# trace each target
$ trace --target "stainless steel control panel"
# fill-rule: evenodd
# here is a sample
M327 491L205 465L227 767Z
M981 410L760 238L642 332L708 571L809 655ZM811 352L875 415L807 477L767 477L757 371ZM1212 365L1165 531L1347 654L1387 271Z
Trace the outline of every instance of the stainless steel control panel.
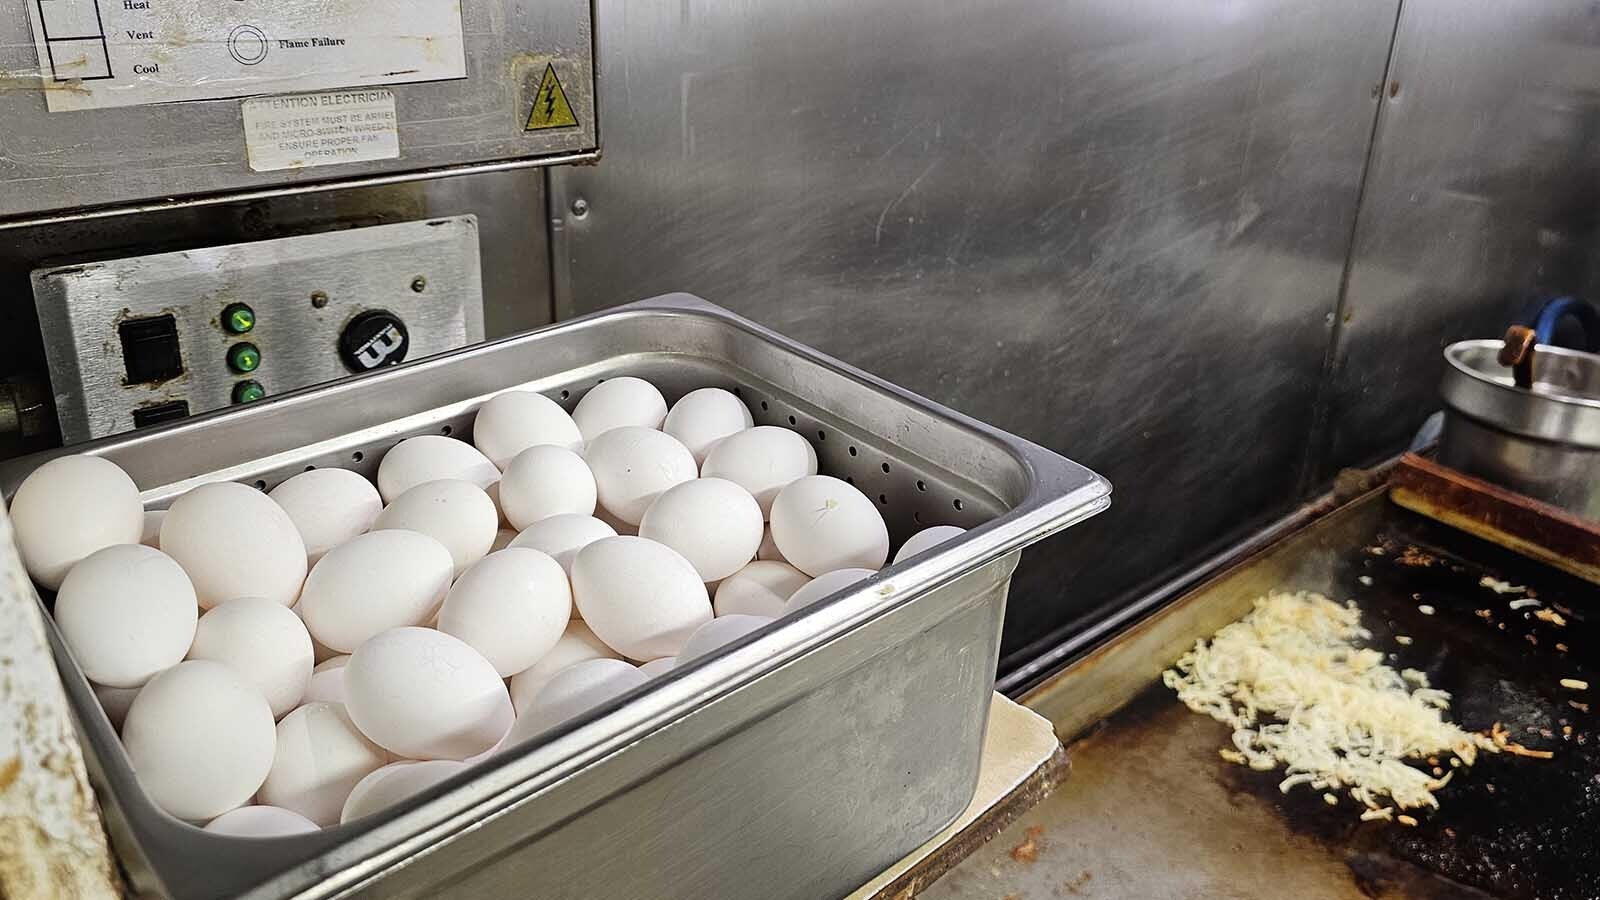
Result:
M483 308L477 220L469 215L137 257L40 268L31 276L63 441L71 443L135 429L458 348L484 339Z

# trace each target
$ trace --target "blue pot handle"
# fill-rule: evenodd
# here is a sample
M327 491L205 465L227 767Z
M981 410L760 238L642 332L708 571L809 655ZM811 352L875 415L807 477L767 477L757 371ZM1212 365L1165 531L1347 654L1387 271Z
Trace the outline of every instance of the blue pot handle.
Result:
M1538 344L1552 345L1554 341L1556 327L1563 318L1571 316L1579 322L1585 332L1585 346L1578 348L1590 352L1600 352L1600 313L1590 304L1571 296L1564 296L1552 300L1545 304L1534 320L1533 326Z

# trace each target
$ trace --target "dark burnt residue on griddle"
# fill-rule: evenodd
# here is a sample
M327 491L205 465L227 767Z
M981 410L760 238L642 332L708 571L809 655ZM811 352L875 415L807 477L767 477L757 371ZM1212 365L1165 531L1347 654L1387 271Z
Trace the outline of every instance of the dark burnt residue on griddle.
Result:
M1052 856L1072 870L1095 863L1094 896L1374 897L1389 900L1451 900L1494 897L1549 900L1600 898L1600 610L1600 589L1378 500L1383 505L1309 528L1291 550L1279 547L1201 590L1203 602L1237 608L1239 590L1317 590L1339 601L1353 600L1391 667L1424 670L1434 686L1453 694L1449 719L1485 735L1498 722L1510 740L1532 751L1553 751L1550 759L1480 752L1475 766L1451 767L1448 756L1427 765L1455 775L1437 794L1439 809L1394 811L1414 817L1416 825L1358 820L1364 808L1342 791L1296 787L1282 794L1283 771L1259 772L1221 760L1217 751L1231 746L1228 726L1192 712L1158 681L1068 744L1074 772L1053 798ZM1530 590L1499 594L1479 583L1486 577ZM1590 691L1561 686L1563 678L1590 682ZM1510 605L1531 596L1541 605ZM1571 704L1592 704L1593 714Z
M1484 731L1501 722L1513 743L1554 754L1548 760L1508 754L1481 754L1475 767L1461 767L1450 785L1438 792L1441 808L1415 815L1416 828L1382 824L1372 828L1390 854L1450 879L1503 897L1572 900L1600 897L1600 739L1594 715L1573 705L1588 703L1591 692L1563 687L1562 678L1600 682L1588 661L1600 647L1600 588L1539 566L1501 549L1426 521L1407 519L1348 562L1352 582L1346 595L1357 600L1375 646L1394 648L1393 665L1424 670L1434 685L1453 694L1450 717L1465 728ZM1401 635L1412 638L1408 646L1394 640Z

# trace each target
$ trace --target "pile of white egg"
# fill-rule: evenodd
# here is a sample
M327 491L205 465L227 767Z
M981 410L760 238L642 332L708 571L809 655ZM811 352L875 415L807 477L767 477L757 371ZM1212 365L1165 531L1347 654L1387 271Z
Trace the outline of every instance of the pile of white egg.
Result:
M55 592L54 615L62 636L120 733L137 778L153 802L172 815L221 834L276 837L333 826L379 811L623 693L874 573L887 561L891 540L876 506L850 483L821 475L812 445L791 429L756 425L740 398L720 388L696 389L671 407L646 380L623 377L602 381L569 413L542 394L516 390L489 399L476 416L472 443L437 435L404 439L380 460L376 485L348 469L309 469L266 493L232 482L207 483L182 494L165 511L145 512L135 483L115 464L94 456L64 456L42 465L19 487L9 507L24 562L39 585ZM896 561L942 544L961 530L939 525L907 540Z

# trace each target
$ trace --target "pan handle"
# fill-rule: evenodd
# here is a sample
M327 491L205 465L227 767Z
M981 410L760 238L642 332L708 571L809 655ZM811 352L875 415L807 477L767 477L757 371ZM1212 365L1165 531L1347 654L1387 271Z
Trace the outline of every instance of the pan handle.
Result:
M1505 335L1503 347L1498 355L1498 361L1501 365L1512 368L1516 386L1523 389L1531 389L1533 385L1533 372L1536 342L1536 335L1534 331L1524 326L1511 326Z
M1579 322L1585 333L1585 345L1579 348L1589 352L1600 352L1600 313L1590 304L1573 296L1562 296L1554 299L1545 304L1536 317L1533 327L1537 344L1554 345L1556 327L1566 317L1571 316Z

